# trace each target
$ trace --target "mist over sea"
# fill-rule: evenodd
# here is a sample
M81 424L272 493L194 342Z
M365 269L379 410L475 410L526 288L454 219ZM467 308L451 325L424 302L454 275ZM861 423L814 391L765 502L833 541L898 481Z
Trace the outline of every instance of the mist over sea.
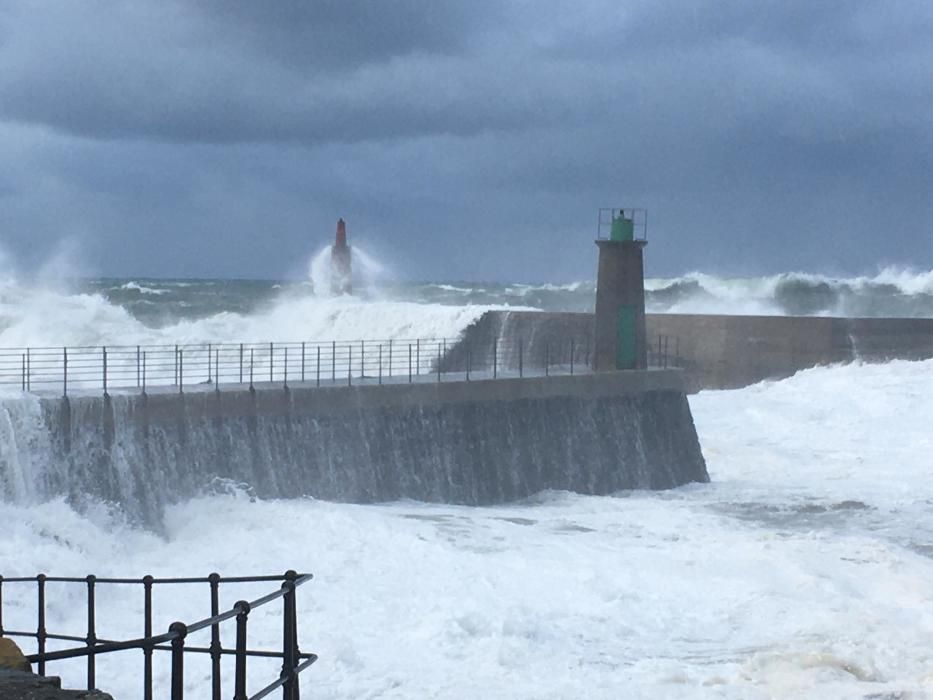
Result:
M933 389L933 361L817 368L736 391L707 391L689 398L712 481L665 492L623 492L607 498L545 492L525 502L480 509L408 502L361 506L304 499L264 501L253 498L248 484L231 484L169 507L163 533L133 526L114 504L88 502L68 492L41 495L43 433L35 399L9 386L0 399L0 571L5 575L152 575L263 574L294 568L317 576L299 595L302 648L322 657L301 679L306 697L580 698L923 698L933 692L928 643L933 635L933 494L929 410ZM379 338L454 337L489 308L591 311L593 283L533 285L379 282L352 298L318 295L311 282L103 279L48 285L9 278L0 282L0 347ZM933 317L933 273L886 270L873 277L841 279L791 273L761 278L730 279L701 273L648 281L648 309L655 312ZM112 638L140 636L141 595L101 590L98 594L98 636ZM138 697L140 660L132 655L99 660L98 683L119 698ZM49 628L82 635L84 591L50 585ZM206 591L186 588L156 600L156 627L206 616ZM4 589L4 626L34 627L34 593L16 598L9 584ZM203 691L208 660L190 660L187 675L191 697ZM250 626L258 644L274 647L281 632L273 619ZM72 687L83 682L82 664L54 665ZM260 588L229 588L221 604L267 592ZM168 658L157 657L156 682L167 684Z

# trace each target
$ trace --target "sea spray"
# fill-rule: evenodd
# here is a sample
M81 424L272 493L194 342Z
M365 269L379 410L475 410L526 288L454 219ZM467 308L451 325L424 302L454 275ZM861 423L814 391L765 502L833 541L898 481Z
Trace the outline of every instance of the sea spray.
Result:
M0 398L0 500L19 503L33 503L53 496L56 466L50 435L39 400L34 396L25 394L11 398Z
M380 285L387 280L388 270L386 266L357 245L351 245L353 277L353 284L354 294L368 296L378 296ZM309 277L315 295L319 297L333 296L332 289L332 281L331 246L325 246L314 255L309 264Z

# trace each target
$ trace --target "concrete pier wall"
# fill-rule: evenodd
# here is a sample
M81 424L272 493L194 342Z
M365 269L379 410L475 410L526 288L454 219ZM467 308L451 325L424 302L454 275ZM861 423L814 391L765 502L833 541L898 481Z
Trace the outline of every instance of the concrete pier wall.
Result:
M156 525L166 504L210 491L240 488L261 498L305 496L358 503L404 499L477 505L513 501L551 488L603 495L623 489L662 489L708 478L684 390L680 371L634 371L591 375L377 386L209 391L42 400L43 416L53 437L54 462L60 466L48 474L47 489L80 498L88 496L120 504L135 518Z
M738 388L763 380L787 377L802 369L819 365L857 360L880 361L895 359L924 359L933 357L933 319L913 319L756 316L648 314L646 320L649 355L654 351L658 336L668 336L668 353L678 356L688 390ZM553 362L569 362L570 340L574 341L574 362L585 365L591 358L594 316L586 313L512 312L496 311L485 314L465 332L461 344L451 349L447 361L455 365L466 346L471 346L473 358L489 356L494 342L508 351L500 353L499 362L509 369L517 365L515 350L519 338L523 339L523 351L527 357L541 358L547 353Z

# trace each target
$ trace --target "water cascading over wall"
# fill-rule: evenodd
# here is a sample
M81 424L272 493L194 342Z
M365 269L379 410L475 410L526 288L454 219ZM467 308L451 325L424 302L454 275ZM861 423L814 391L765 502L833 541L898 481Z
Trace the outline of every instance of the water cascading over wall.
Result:
M406 499L475 505L513 501L550 489L603 495L625 489L662 489L708 478L679 374L672 372L623 372L606 375L342 388L305 388L41 399L32 406L32 431L41 422L43 458L26 467L31 477L3 462L7 482L28 479L30 488L7 489L7 497L93 499L118 504L136 521L158 527L164 505L236 483L260 498L310 497L360 503Z

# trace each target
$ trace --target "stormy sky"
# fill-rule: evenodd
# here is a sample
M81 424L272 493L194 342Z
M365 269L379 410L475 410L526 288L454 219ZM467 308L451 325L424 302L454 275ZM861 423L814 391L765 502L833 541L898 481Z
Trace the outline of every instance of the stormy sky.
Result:
M838 274L871 273L886 264L933 269L933 4L925 0L722 0L718 1L382 0L134 0L4 0L0 5L0 247L24 269L64 256L86 275L282 277L303 275L310 255L331 237L337 217L347 218L351 239L407 279L562 281L594 277L596 212L599 207L640 206L650 209L648 274L671 275L693 270L739 275L799 270Z

